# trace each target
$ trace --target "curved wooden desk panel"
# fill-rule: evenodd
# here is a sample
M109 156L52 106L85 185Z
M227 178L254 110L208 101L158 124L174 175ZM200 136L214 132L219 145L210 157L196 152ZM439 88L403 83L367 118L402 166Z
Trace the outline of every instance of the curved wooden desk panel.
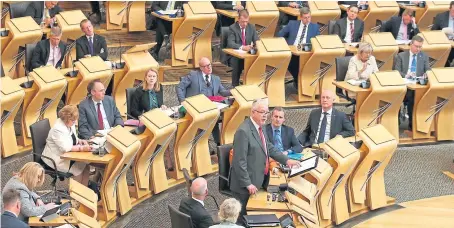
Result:
M10 77L1 77L1 94L0 99L1 103L0 107L1 119L1 143L2 157L6 157L10 156L19 152L16 137L14 126L14 120L24 100L25 96L25 91L19 86L17 82L13 81Z
M67 39L75 40L77 39L84 34L81 30L80 27L80 22L85 19L87 19L86 17L81 10L73 10L71 11L65 11L61 12L55 16L57 20L58 24L62 31L62 35L61 40L68 42Z
M107 2L106 13L106 30L122 30L124 23L127 23L129 32L146 31L145 24L145 1L134 1L128 2Z
M279 11L277 7L275 2L271 1L246 1L246 6L245 8L249 11L250 19L249 23L254 24L256 28L259 38L270 38L274 37L275 32L277 24L279 17Z
M398 115L399 111L407 90L405 83L400 74L396 71L389 71L383 72L381 71L370 75L371 88L371 92L367 98L364 101L358 111L358 130L379 124L381 124L399 140Z
M424 42L422 50L428 55L429 59L429 66L433 68L436 67L444 67L449 55L451 48L451 44L444 32L440 31L426 31L419 34L423 39L424 37Z
M86 186L85 186L71 178L70 177L69 184L69 193L71 197L75 200L80 203L78 210L79 211L89 216L94 219L96 219L98 210L97 206L98 202L98 197L96 193L91 189Z
M8 32L8 36L0 37L1 49L1 53L3 53L3 52L8 45L12 38L12 34L10 32L9 34L9 29L3 27L1 28L0 29L2 31L6 31Z
M233 143L234 134L243 121L250 115L252 103L258 99L267 98L267 96L260 88L255 85L241 85L243 86L238 86L231 90L232 95L235 99L234 104L226 111L224 113L221 135L222 144L228 144Z
M123 28L123 24L127 22L127 18L126 15L127 11L126 7L130 4L127 2L123 2L107 1L106 4L106 30L119 30Z
M394 1L368 1L369 5L368 9L369 13L365 16L364 21L364 28L363 35L366 35L370 33L375 33L380 31L381 23L378 23L382 21L389 20L393 16L397 15L399 12L399 5Z
M146 31L146 12L145 8L146 2L144 1L132 1L128 11L128 19L127 17L128 25L128 31L131 32Z
M425 11L419 19L418 20L418 17L416 22L420 31L422 32L431 30L432 26L433 26L434 20L437 15L438 14L447 11L449 7L449 2L447 1L425 1L426 6L425 7Z
M373 55L376 59L378 70L383 71L392 70L394 58L398 53L399 49L394 38L390 32L384 33L371 33L364 36L364 41L372 45L373 51Z
M311 11L312 22L316 23L319 25L320 29L320 34L323 35L328 35L328 25L330 20L336 20L340 17L341 11L337 2L335 1L307 1L308 5Z
M8 44L5 48L1 55L2 59L3 73L4 71L5 76L8 76L12 78L16 78L24 75L16 70L19 65L18 63L15 67L16 59L14 58L18 55L20 46L25 46L25 44L29 44L39 42L43 34L41 28L32 18L28 16L28 17L15 18L10 20L6 24L6 28L9 29L9 33L8 37L12 37Z
M95 219L90 217L82 212L80 212L74 209L71 209L71 211L76 221L77 219L77 225L81 228L101 228L101 226L99 222Z

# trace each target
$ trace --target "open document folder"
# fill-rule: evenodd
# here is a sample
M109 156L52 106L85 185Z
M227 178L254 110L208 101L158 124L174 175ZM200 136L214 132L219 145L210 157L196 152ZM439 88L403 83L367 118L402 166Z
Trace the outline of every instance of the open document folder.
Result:
M302 175L302 174L311 170L317 167L319 157L317 156L313 156L311 157L301 161L300 163L300 167L296 168L291 168L289 174L288 178L293 178L291 177Z

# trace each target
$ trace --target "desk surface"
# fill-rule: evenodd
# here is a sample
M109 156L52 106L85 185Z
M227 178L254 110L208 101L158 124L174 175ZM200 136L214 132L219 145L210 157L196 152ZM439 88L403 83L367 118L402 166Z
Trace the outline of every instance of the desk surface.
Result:
M286 203L282 202L270 201L273 200L267 201L267 197L268 193L265 191L261 190L255 195L251 195L247 204L247 210L251 210L270 211L268 210L281 211L289 212L292 211L288 208L291 206L287 206Z
M178 17L172 18L167 15L161 15L155 12L152 12L151 14L156 17L160 18L167 21L175 21L184 20L184 17Z
M230 10L216 9L216 13L221 14L230 18L237 18L238 16L238 12L235 10Z
M50 221L45 223L40 221L40 218L36 217L30 217L29 220L29 226L43 226L41 227L48 226L58 226L63 225L67 223L65 220L66 219L69 223L73 224L77 224L77 220L74 217L70 216L58 216L58 217Z
M280 11L287 14L298 17L300 13L299 12L299 8L285 7L278 7L279 11Z
M409 84L408 83L407 88L411 90L426 89L428 88L428 85L413 84Z
M311 51L300 51L296 48L298 47L294 45L289 45L290 51L291 51L293 55L301 56L302 55L309 55L309 56L313 54L313 52Z
M258 56L256 55L254 55L247 53L240 52L234 49L230 48L226 48L221 50L224 52L225 52L225 53L238 58L244 59L249 58L254 58Z
M366 89L360 88L362 87L352 85L345 81L334 81L333 84L338 87L342 89L346 90L350 92L358 93L363 92L370 92L371 90L370 88Z
M60 156L63 159L71 160L76 161L90 163L94 163L105 164L109 163L113 158L114 160L114 155L110 154L107 154L102 157L95 155L91 152L87 152L81 151L83 152L67 152Z

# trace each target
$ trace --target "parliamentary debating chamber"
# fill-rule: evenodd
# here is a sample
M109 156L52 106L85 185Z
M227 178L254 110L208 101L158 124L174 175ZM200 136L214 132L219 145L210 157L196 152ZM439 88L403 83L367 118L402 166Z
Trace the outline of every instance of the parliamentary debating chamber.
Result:
M155 228L290 227L353 227L357 228L400 227L454 227L454 1L266 1L1 1L1 96L1 228L37 227L90 228L151 227Z

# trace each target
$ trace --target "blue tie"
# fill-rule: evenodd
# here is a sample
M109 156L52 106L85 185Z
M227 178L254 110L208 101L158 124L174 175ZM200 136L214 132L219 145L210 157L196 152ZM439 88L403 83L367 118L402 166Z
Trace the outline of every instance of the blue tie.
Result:
M276 148L280 151L283 151L283 146L282 142L281 133L279 129L275 129L277 130L274 130L274 144Z
M94 55L94 51L92 37L89 37L89 41L88 39L89 43L88 41L90 50L90 55L93 56Z
M410 70L412 73L416 73L416 54L413 54L411 67Z

